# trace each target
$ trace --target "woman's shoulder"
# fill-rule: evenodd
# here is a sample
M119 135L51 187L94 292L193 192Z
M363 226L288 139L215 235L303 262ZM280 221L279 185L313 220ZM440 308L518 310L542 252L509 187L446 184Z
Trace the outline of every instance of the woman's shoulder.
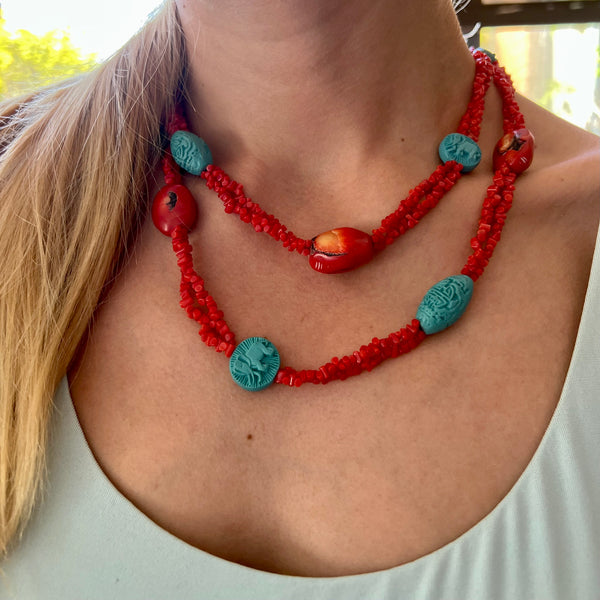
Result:
M547 148L552 148L555 154L575 155L583 151L596 152L600 151L600 137L593 134L557 116L548 110L518 93L519 105L529 127L533 130L538 144L542 144Z
M579 190L584 183L597 189L600 183L600 137L576 126L558 117L544 108L525 98L520 96L519 103L526 120L528 126L534 134L536 142L536 171L543 171L547 176L554 170L561 178L578 184Z
M600 137L582 129L558 117L524 97L519 97L519 103L529 129L535 134L536 150L531 171L523 181L528 192L528 204L532 209L532 213L542 218L547 218L558 227L561 224L567 226L562 230L568 230L574 243L581 243L585 253L589 254L595 244L600 214Z

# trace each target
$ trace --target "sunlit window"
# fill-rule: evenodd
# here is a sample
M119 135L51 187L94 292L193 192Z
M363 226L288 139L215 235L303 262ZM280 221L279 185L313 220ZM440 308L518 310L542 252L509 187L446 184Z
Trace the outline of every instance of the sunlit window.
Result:
M600 0L522 0L514 2L503 0L471 0L459 15L464 33L472 33L470 44L486 48L494 52L513 78L518 91L566 120L600 135Z
M600 135L600 23L547 25L508 27L484 27L480 32L480 45L495 52L512 77L516 87L523 94L566 120Z

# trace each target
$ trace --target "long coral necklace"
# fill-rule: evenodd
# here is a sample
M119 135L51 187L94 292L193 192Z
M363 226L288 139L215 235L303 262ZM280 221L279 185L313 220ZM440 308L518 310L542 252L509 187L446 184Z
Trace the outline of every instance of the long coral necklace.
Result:
M237 384L250 391L262 390L273 382L298 387L307 382L323 384L369 371L386 359L405 354L421 343L425 337L449 327L462 316L472 296L473 284L483 272L500 238L506 215L512 205L515 178L532 164L534 137L525 127L510 78L489 52L478 49L472 51L475 62L475 74L470 102L456 132L445 137L439 145L439 153L442 163L430 176L415 187L393 212L382 220L381 225L369 234L350 227L337 228L308 239L299 238L244 194L244 188L213 163L211 153L204 141L190 132L181 110L177 109L169 120L170 150L165 152L162 162L166 185L157 193L152 206L153 223L162 233L171 237L181 275L180 285L181 305L189 317L199 324L201 339L209 346L229 357L230 374ZM484 200L476 234L471 240L472 252L459 275L452 275L434 285L424 297L413 320L403 328L382 339L374 338L354 352L313 369L296 370L289 366L281 367L279 354L273 343L262 337L247 338L239 344L212 296L206 290L204 281L194 270L191 246L187 237L197 221L197 206L191 194L182 183L181 169L201 177L223 202L226 213L235 213L258 232L267 233L289 250L309 256L309 263L316 271L327 274L345 272L365 264L420 221L458 181L462 174L473 170L481 160L481 151L477 144L483 113L485 96L492 79L500 94L503 106L503 136L496 145L493 156L494 175Z

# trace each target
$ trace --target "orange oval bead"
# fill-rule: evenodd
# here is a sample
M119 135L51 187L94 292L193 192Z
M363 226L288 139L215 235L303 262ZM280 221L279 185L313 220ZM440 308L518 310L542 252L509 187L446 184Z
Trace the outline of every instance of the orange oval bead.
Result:
M496 145L493 155L493 166L494 170L499 169L504 163L515 173L519 174L526 170L530 165L532 161L535 142L533 134L527 128L522 128L503 136Z
M193 229L197 218L197 206L195 201L189 190L185 186L178 184L164 186L155 196L152 207L152 217L154 225L165 235L170 236L173 230L179 225L183 225L189 230Z
M312 268L319 272L327 274L339 273L349 271L359 267L370 261L374 255L374 249L371 237L369 234L353 228L345 227L331 230L321 234L312 239L311 252L309 258L309 262Z

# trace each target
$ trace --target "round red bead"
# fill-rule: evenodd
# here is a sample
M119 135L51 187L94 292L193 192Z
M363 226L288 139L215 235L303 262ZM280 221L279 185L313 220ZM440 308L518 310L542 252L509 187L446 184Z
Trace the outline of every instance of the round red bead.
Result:
M188 189L184 185L177 184L164 186L157 194L154 199L152 209L152 219L155 226L165 235L170 236L175 228L182 225L189 230L193 229L197 218L197 208L195 200Z
M522 128L505 135L498 141L493 154L493 164L494 170L500 169L505 163L512 172L520 174L529 167L533 159L534 143L535 143L533 134L527 128Z

